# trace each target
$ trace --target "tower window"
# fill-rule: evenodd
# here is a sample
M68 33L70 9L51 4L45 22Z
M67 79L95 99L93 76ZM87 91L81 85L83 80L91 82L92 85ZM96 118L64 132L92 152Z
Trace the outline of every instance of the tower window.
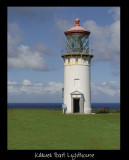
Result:
M80 79L74 79L74 84L76 87L80 86Z

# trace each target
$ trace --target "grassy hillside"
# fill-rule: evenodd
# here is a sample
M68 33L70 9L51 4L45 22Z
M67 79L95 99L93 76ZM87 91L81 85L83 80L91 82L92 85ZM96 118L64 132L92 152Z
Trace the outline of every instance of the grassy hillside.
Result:
M84 115L63 115L61 111L57 111L34 109L23 110L21 109L13 109L8 111L8 129L7 127L8 135L8 149L11 150L15 149L22 150L22 149L26 150L33 150L39 149L37 150L58 149L75 149L80 150L78 149L91 150L120 150L120 114L106 114Z

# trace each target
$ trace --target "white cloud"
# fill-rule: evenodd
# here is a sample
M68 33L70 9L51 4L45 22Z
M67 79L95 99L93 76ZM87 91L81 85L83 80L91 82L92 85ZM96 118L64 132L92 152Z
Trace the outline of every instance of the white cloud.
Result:
M51 49L46 46L43 42L39 42L37 45L33 45L31 48L31 50L35 51L39 53L44 56L50 56L55 55L55 52L52 52Z
M20 29L19 25L15 22L13 23L9 23L8 26L8 57L16 57L17 55L17 45L24 39L22 37L24 36L24 32Z
M64 32L65 31L72 27L74 26L72 25L74 25L72 21L58 18L59 17L55 17L55 19L54 19L57 27L58 29Z
M11 95L24 95L22 94L27 95L54 95L59 93L61 95L62 90L63 86L63 83L61 82L53 82L55 81L50 82L46 85L44 85L44 84L40 82L41 83L33 83L29 80L25 79L25 80L22 81L24 82L14 82L8 81L8 94Z
M53 94L57 92L61 92L63 87L63 83L61 82L55 82L53 81L48 83L48 87L45 88L45 90L51 92L49 93Z
M18 83L19 82L12 81L8 81L8 85L17 85Z
M31 51L30 47L29 46L21 45L16 49L17 56L13 57L8 57L8 67L16 68L27 69L39 70L44 71L48 70L48 68L45 62L40 53L34 50L35 51Z
M119 97L120 95L120 86L117 82L113 81L108 81L110 82L104 82L101 84L99 84L91 83L91 89L93 96L97 96L95 95L99 96L103 95L108 96L110 97L115 96Z
M51 54L50 50L46 45L41 42L38 44L34 46L32 46L18 45L19 41L20 43L22 39L22 36L23 32L22 31L17 23L11 23L13 24L8 24L8 65L9 69L12 68L28 69L35 70L45 71L49 70L49 68L45 62L43 55Z
M23 81L23 85L31 85L31 81L30 81L26 79Z
M120 20L120 7L112 7L109 11L108 13L112 14L113 13L113 15L112 15L114 20Z
M45 85L43 83L35 82L31 82L30 80L26 79L22 82L8 81L8 94L11 95L20 95L20 96L24 95L32 96L30 95L45 96L50 96L61 95L62 89L64 84L62 82L58 82L52 81ZM114 81L110 81L108 82L104 82L101 84L99 84L91 83L91 93L93 100L96 96L99 97L104 97L105 95L105 99L108 98L115 97L119 98L120 96L120 84Z
M108 12L113 13L113 17L114 21L111 25L103 26L99 26L95 21L91 20L89 20L83 23L83 27L91 31L91 37L93 41L93 43L92 45L94 49L94 60L99 61L108 61L112 63L113 64L119 64L120 62L120 9L116 7L117 8L113 8Z

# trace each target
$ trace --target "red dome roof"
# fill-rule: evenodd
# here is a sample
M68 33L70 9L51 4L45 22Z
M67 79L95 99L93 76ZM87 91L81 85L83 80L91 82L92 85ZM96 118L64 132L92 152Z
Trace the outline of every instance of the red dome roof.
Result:
M76 23L74 27L71 28L64 32L66 36L67 35L76 34L81 34L88 35L91 33L79 25L80 20L78 19L80 18L76 18L75 20L75 24Z

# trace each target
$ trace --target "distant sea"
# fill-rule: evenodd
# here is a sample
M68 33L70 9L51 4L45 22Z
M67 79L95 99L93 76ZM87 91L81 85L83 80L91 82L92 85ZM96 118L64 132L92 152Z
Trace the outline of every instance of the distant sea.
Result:
M7 107L9 108L7 109L55 109L53 110L58 109L62 109L62 103L8 103ZM106 110L108 106L110 110L115 110L120 109L120 103L91 103L92 110L93 109L98 109L106 107L105 108Z

